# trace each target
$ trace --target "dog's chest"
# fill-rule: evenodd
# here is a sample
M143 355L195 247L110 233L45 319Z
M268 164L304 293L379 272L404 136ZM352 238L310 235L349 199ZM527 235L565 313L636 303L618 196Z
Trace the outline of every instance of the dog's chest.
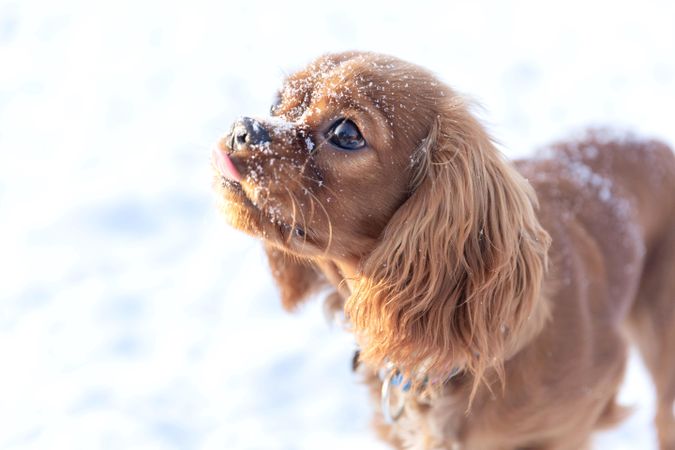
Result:
M379 428L397 448L416 450L457 450L464 449L463 440L467 425L468 392L459 387L461 382L448 381L442 392L411 388L407 390L401 383L391 387L388 394L382 389L387 380L382 375L361 366L359 372L365 375L377 410L376 419Z
M415 399L409 399L406 403L404 411L400 417L392 425L392 431L405 447L403 448L418 450L460 450L464 448L462 444L462 433L466 425L466 418L463 412L465 407L461 405L464 401L451 395L428 402L419 402Z

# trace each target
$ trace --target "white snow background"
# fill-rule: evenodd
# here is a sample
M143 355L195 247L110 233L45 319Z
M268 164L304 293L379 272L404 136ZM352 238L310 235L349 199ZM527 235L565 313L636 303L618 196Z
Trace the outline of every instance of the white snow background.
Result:
M675 144L675 1L455 1L359 2L166 1L0 1L0 449L383 449L369 430L370 402L349 367L354 344L350 335L326 323L317 300L292 317L282 312L258 242L228 228L215 210L211 188L210 147L240 114L265 114L282 77L323 52L356 49L390 53L428 67L447 82L485 105L484 120L508 156L518 156L589 123L624 125ZM637 410L623 426L596 438L595 449L654 449L653 391L637 358L632 358L621 398Z

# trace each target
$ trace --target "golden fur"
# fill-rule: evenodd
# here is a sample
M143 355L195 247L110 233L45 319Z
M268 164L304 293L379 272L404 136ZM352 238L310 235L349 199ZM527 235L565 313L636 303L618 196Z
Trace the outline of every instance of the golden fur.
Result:
M586 449L594 429L616 423L625 413L613 402L624 371L628 334L634 337L654 378L659 397L657 425L662 449L675 450L675 351L675 159L671 150L659 142L594 131L579 139L553 145L537 159L507 163L461 97L425 70L389 56L349 52L323 56L287 79L271 118L258 120L269 134L269 142L234 147L231 134L222 139L218 151L236 167L242 180L215 174L224 212L232 225L263 240L284 307L291 310L322 287L332 286L328 305L342 310L361 347L359 370L377 397L382 382L376 372L388 362L414 381L414 388L406 394L404 414L391 425L383 423L379 410L374 421L381 436L397 448L454 449ZM330 126L345 117L357 125L368 145L357 151L343 151L330 143Z

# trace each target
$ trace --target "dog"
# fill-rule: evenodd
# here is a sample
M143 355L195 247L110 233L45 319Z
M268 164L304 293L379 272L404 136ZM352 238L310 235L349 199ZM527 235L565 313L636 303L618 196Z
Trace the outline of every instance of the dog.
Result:
M283 306L291 311L312 295L328 288L327 305L343 313L348 327L360 346L353 365L373 390L376 432L395 448L504 450L509 449L574 450L589 448L593 431L618 423L628 412L614 401L625 370L629 339L637 345L652 376L658 396L656 423L661 450L675 450L675 156L663 142L598 128L547 147L530 160L506 162L472 112L471 104L425 69L390 56L361 52L326 54L286 79L268 118L241 118L213 149L214 182L224 215L231 225L262 240Z

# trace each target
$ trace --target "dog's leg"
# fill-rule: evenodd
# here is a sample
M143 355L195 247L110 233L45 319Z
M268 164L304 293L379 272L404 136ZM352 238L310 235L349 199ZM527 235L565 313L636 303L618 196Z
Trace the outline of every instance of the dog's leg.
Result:
M665 237L654 246L647 258L637 298L631 316L632 330L647 367L651 373L657 392L657 413L655 419L661 450L675 450L675 245L675 223Z

